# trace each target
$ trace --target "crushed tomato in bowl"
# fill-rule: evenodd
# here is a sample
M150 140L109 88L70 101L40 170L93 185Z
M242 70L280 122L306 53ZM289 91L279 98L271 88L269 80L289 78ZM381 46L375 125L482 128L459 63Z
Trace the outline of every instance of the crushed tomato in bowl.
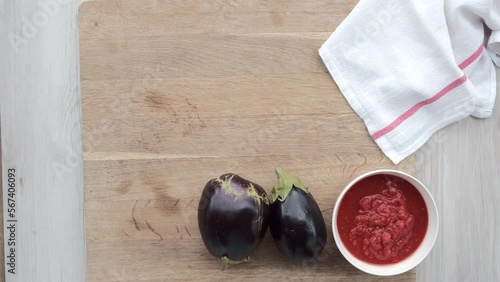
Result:
M361 180L350 188L345 194L340 203L337 218L337 226L340 237L349 252L359 259L369 263L378 264L389 264L396 263L410 256L420 245L427 231L428 217L425 201L417 189L407 181L397 176L381 174L383 175L373 175Z

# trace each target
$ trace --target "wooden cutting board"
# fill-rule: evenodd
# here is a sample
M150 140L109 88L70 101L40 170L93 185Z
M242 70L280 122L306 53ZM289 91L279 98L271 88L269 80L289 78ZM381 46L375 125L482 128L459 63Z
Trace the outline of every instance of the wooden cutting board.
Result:
M378 168L394 168L413 173L413 159L408 159L396 167L384 156L369 136L362 122L345 101L320 59L316 51L355 5L356 1L292 0L288 1L232 0L182 1L166 0L84 2L79 11L84 148L88 281L292 281L296 280L339 281L372 281L380 278L362 273L349 264L338 251L331 234L331 215L334 202L343 186L360 174ZM202 189L208 180L226 172L233 172L262 185L269 193L275 181L274 167L281 165L300 176L318 201L329 230L327 245L317 262L302 265L289 263L278 251L268 234L248 264L235 266L222 272L217 260L209 254L202 242L197 223L197 208ZM391 281L414 281L415 271L385 279Z

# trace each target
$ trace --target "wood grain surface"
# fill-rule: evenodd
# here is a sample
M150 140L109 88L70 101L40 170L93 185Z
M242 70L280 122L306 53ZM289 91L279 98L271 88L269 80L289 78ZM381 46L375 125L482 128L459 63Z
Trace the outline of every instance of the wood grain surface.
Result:
M81 175L82 167L78 166L64 174L64 181L59 181L52 170L44 169L41 165L55 160L65 164L66 154L60 148L68 149L72 152L81 152L79 136L80 124L79 75L77 71L79 59L77 49L77 7L80 1L64 3L54 17L50 17L48 23L15 52L7 40L3 40L9 32L21 33L22 18L32 19L33 15L44 11L37 3L48 1L0 1L0 54L1 118L3 156L12 153L18 156L23 156L17 164L22 171L25 181L23 197L19 199L26 220L23 224L27 230L42 231L41 235L28 232L18 234L23 243L22 256L29 259L22 261L22 280L16 280L12 276L4 277L9 281L85 281L85 259L83 239L83 184ZM440 233L435 247L427 259L417 267L417 281L498 281L500 277L497 267L500 263L500 233L498 229L500 216L500 169L498 165L500 146L498 141L500 130L500 121L499 100L492 117L486 120L469 118L441 130L416 154L415 173L432 191L440 210ZM45 130L32 133L27 129L13 134L7 134L9 128L31 128L34 123ZM188 24L182 15L171 15L177 20L172 22L177 30ZM330 17L327 23L333 28L341 22L341 17ZM152 24L146 28L137 26L145 32L155 29L161 31L164 26ZM120 18L120 14L113 15L113 7L107 7L107 17ZM134 29L134 25L127 25L127 29ZM58 140L58 146L53 145L54 140ZM344 2L336 2L351 5L350 1ZM111 28L121 29L120 25ZM61 201L68 201L60 206Z
M16 231L16 274L6 272L1 277L8 282L85 281L85 230L83 212L83 171L81 129L81 113L79 81L77 12L79 1L33 1L29 0L11 1L0 1L0 109L3 187L4 204L7 200L6 170L15 166L17 173L16 216L18 221ZM46 12L48 2L50 13ZM6 246L9 251L12 246Z
M79 10L85 180L85 201L87 236L87 275L89 281L211 281L215 280L286 281L310 280L325 281L372 281L380 279L355 270L338 252L331 234L331 215L334 202L344 185L360 174L378 168L394 168L413 173L413 158L395 166L383 155L369 136L361 120L350 108L331 79L316 52L331 32L350 11L357 1L177 1L169 0L85 2ZM268 234L248 264L235 266L221 273L218 261L209 254L202 242L197 223L197 208L203 187L208 180L226 172L234 172L260 184L269 192L275 181L274 167L280 164L299 176L314 195L322 211L329 230L327 246L317 262L302 265L289 263L277 250ZM415 281L413 270L385 281Z
M416 155L416 176L424 182L434 196L440 215L440 230L435 246L427 258L417 268L417 282L434 281L500 281L500 233L498 229L500 225L500 100L500 70L497 68L497 95L493 115L486 119L478 119L470 117L453 124L434 135Z

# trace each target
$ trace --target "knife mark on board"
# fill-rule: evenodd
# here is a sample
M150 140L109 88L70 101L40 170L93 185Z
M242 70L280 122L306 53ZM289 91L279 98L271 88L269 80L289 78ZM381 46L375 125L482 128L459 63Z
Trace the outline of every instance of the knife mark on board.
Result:
M188 233L189 237L192 237L187 227L185 226L184 225L187 235Z
M175 225L177 232L180 236L180 239L184 239L183 238L182 234L181 234L179 229L177 225Z
M136 229L139 231L140 231L140 229L134 214L135 213L135 209L138 201L137 199L133 207L132 212L132 219Z
M147 224L148 229L158 236L161 239L159 240L163 240L163 237L151 226L147 220L145 220L146 226Z

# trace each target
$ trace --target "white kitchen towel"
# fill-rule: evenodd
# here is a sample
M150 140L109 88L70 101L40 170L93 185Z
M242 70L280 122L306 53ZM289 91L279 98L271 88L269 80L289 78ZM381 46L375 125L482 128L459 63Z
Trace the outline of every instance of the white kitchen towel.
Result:
M320 48L319 53L330 73L352 108L363 120L371 136L386 155L396 164L417 150L438 130L469 115L484 118L491 115L496 93L496 81L494 65L500 66L500 0L422 0L416 1L388 0L361 0L353 10ZM486 43L484 24L493 32Z

